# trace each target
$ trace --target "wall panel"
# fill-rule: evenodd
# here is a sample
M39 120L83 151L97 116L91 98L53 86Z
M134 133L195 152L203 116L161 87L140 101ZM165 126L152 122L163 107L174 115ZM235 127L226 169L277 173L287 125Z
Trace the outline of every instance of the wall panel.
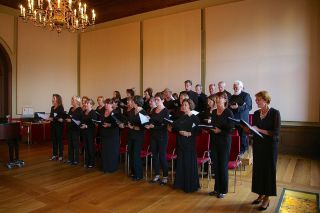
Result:
M184 81L187 79L193 80L194 84L201 82L201 10L194 10L186 12L152 19L144 21L143 30L143 39L144 43L143 56L143 88L151 87L156 91L161 91L167 87L178 93L184 89Z
M139 37L140 33L139 22L127 24L86 33L81 35L81 56L80 60L81 64L80 75L80 91L81 95L87 95L95 100L100 95L107 97L112 97L112 92L115 90L119 90L124 97L126 88L135 88L136 92L139 93L140 87L140 42Z
M72 96L77 94L77 35L75 34L63 31L59 36L56 32L47 31L36 27L29 23L18 22L18 48L17 71L17 114L21 113L24 106L32 106L35 111L41 111L50 112L52 93L58 93L63 97L63 101L66 111L70 106L70 100Z
M267 90L271 92L272 98L272 105L280 110L284 120L297 121L319 121L320 102L319 95L320 88L315 79L319 79L319 60L314 59L319 53L319 48L315 48L319 43L319 6L319 2L314 1L286 0L279 1L275 0L248 0L235 3L206 8L206 55L207 85L211 82L226 81L228 90L231 90L233 81L239 79L243 81L247 90L252 95L261 90Z

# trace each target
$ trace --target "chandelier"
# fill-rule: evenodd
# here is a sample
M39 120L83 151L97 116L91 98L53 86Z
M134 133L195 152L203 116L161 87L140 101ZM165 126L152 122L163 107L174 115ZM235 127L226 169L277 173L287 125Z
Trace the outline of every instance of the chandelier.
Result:
M36 26L45 28L51 30L55 30L60 34L63 28L64 28L72 32L80 31L83 32L89 26L95 24L96 14L93 8L91 11L91 20L87 13L87 4L83 3L79 0L46 0L44 3L44 0L38 0L37 8L34 4L34 0L28 0L27 10L23 5L20 5L20 16L25 22L30 21Z

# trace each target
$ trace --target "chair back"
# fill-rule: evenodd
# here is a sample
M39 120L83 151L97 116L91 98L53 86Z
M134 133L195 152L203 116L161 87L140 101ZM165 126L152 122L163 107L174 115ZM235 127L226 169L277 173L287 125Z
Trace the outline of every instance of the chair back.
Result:
M232 135L231 138L231 145L230 154L229 161L236 161L238 156L240 153L240 136Z
M231 134L233 136L239 136L238 130L237 129L233 129L233 130Z
M196 145L197 157L203 157L205 152L209 152L210 150L210 134L207 132L202 131L202 133L196 136Z
M144 142L142 148L143 151L148 151L150 146L151 138L150 130L146 130L144 136Z
M249 114L249 124L252 125L253 118L253 114Z
M168 141L167 150L167 154L173 154L175 152L176 146L176 134L171 132L168 132Z
M120 146L125 146L127 145L128 137L128 128L126 127L120 130Z

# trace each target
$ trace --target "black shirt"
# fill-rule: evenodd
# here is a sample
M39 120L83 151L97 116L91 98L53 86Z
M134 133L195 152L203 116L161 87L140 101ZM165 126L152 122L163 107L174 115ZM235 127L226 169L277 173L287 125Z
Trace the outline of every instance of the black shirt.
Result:
M63 122L59 122L58 119L62 118L63 119L65 114L64 107L61 105L60 105L56 108L55 109L53 105L51 108L50 115L50 117L54 119L51 121L51 125L54 126L64 127L63 126Z
M68 115L70 119L74 119L76 121L81 121L82 119L83 112L81 108L82 107L77 107L75 110L74 107L71 107L68 113ZM70 121L72 122L68 124L68 128L71 130L80 130L80 125L77 125L74 121Z

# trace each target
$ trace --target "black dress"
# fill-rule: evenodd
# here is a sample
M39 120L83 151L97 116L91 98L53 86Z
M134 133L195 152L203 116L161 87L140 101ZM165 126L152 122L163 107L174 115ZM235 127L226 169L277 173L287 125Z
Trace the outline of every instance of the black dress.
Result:
M56 108L55 109L53 105L51 108L50 115L50 117L54 119L51 122L51 139L53 147L53 156L56 156L63 157L63 144L62 140L64 124L63 122L59 122L58 119L63 118L64 118L65 113L64 111L64 107L61 105Z
M277 196L276 187L276 168L278 151L278 147L280 127L281 121L280 113L277 109L270 108L269 111L264 119L260 119L260 111L258 110L254 112L253 119L253 126L256 126L261 129L268 131L271 136L263 135L264 138L254 135L253 138L253 163L252 186L252 192L256 193L260 195L273 196Z
M197 159L196 148L196 135L198 130L197 126L199 123L199 119L194 115L189 116L185 115L176 120L173 124L173 131L177 132L177 138L176 136L177 144L177 152L176 171L174 185L175 188L179 188L186 192L192 192L197 191L200 187L198 173ZM191 137L186 137L179 134L179 131L187 131L192 133Z
M102 146L102 168L103 172L114 172L118 170L119 150L120 147L119 128L117 124L115 119L112 116L112 111L108 117L102 117L101 121L100 130L100 134ZM112 125L109 127L103 127L103 123L107 123Z
M225 195L228 191L228 163L230 154L231 142L231 133L234 126L232 121L228 117L233 118L233 114L230 109L226 108L221 115L217 115L217 109L214 110L212 114L212 122L215 126L221 130L221 132L216 134L215 133L211 134L213 145L213 154L214 158L213 161L214 166L215 180L214 191Z

